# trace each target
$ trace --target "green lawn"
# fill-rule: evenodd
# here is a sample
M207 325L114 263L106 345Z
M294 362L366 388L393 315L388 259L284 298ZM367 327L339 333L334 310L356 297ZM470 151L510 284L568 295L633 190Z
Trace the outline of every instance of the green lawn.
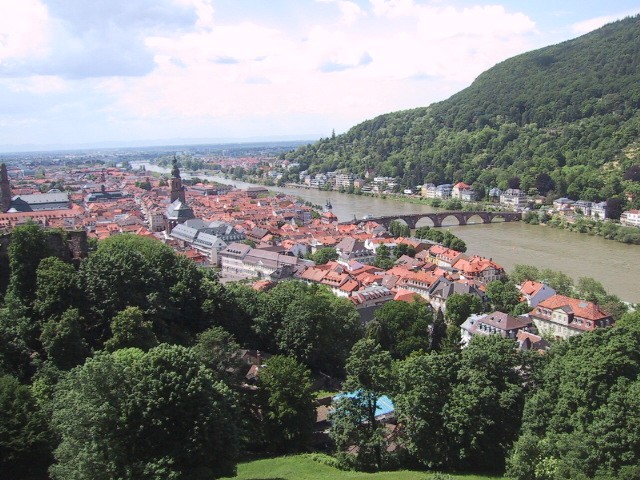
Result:
M240 480L317 480L330 479L353 480L430 480L434 474L416 471L383 472L372 474L340 470L314 459L322 459L323 455L315 454L308 454L253 461L238 465L238 476L233 478ZM444 475L436 478L443 480L496 480L502 477L493 477L474 475Z

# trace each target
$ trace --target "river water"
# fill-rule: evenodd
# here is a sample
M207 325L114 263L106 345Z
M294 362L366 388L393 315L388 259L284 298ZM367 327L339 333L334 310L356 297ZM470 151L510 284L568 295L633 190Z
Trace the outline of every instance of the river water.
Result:
M564 272L576 280L580 277L592 277L601 282L608 291L629 302L640 303L640 246L624 244L594 236L590 236L553 228L516 222L510 223L477 224L464 226L452 225L445 227L465 241L469 252L491 258L510 272L516 264L528 264ZM328 199L333 207L333 212L340 221L352 220L354 216L361 219L364 215L385 216L434 212L438 210L425 205L408 203L395 200L353 195L308 189L267 187L271 190L297 196L316 205L324 205ZM223 178L198 176L244 188L255 185ZM147 170L166 173L170 170L146 164Z

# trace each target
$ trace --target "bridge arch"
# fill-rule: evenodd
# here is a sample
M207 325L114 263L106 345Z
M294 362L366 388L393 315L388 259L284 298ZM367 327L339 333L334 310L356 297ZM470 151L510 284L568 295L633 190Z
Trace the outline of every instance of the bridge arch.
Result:
M499 213L492 213L490 219L490 223L502 223L506 222L511 221L511 220L507 214Z
M389 230L394 222L396 222L402 225L409 227L410 230L415 228L415 220L414 222L412 218L405 218L401 216L400 216L396 218L390 217L389 218L386 225L387 230Z
M451 226L466 225L466 218L463 214L455 212L446 212L439 215L439 220L440 226L446 227L447 226Z
M415 228L424 227L431 227L429 228L436 226L436 222L434 219L432 215L428 214L418 218L415 224Z
M483 224L488 223L486 218L482 218L484 217L479 213L474 212L474 213L469 214L466 219L466 225Z

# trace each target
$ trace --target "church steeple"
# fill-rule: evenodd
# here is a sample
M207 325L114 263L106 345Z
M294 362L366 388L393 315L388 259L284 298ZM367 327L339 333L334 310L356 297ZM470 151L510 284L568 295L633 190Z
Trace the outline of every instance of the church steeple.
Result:
M6 166L4 163L0 165L0 212L4 213L8 211L11 206L12 195Z
M185 203L185 194L181 179L176 156L174 156L173 161L172 175L171 182L171 192L170 199L171 203L172 203L179 199L183 203Z

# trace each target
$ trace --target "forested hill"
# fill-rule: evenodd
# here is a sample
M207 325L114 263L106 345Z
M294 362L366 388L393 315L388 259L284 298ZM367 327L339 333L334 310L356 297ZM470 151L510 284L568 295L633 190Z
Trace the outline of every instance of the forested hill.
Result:
M321 140L289 154L313 172L343 169L362 175L367 167L378 175L400 177L405 185L466 181L480 190L497 185L505 189L510 178L519 177L521 189L535 187L538 174L548 172L552 179L538 182L540 192L598 201L631 190L638 190L639 184L631 167L637 163L640 132L640 15L610 24L579 38L511 58L482 73L471 86L444 101L427 107L385 114L357 125L344 134Z

